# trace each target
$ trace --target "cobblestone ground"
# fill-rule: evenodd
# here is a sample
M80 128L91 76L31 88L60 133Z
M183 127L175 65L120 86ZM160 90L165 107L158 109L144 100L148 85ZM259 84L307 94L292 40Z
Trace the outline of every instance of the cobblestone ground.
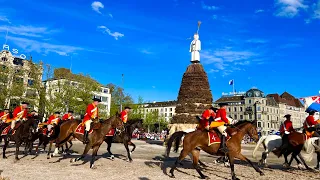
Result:
M106 143L101 146L98 159L95 164L97 169L89 169L90 154L82 161L74 163L70 163L71 158L78 157L78 153L81 153L84 147L80 142L75 140L72 155L54 157L51 159L46 159L46 154L42 153L38 155L29 155L24 157L20 155L22 159L15 163L13 153L14 147L7 150L8 159L0 159L0 172L3 177L7 177L11 180L64 180L74 179L78 180L91 179L115 179L159 180L172 179L167 174L171 165L174 163L175 159L178 155L177 153L171 153L171 158L163 159L164 147L154 142L134 141L137 145L137 149L132 155L134 161L130 163L126 161L126 153L123 144L113 144L112 150L116 157L114 160L109 160L106 151ZM301 180L306 179L320 179L320 172L312 172L305 170L298 170L295 166L289 170L283 169L281 165L284 160L278 159L271 155L270 160L271 168L262 169L266 176L261 176L250 167L245 164L235 164L235 170L239 179L260 179L264 180L275 179L297 179ZM230 168L221 165L212 164L215 157L202 153L201 158L208 167L203 167L203 173L213 179L231 179ZM183 163L175 172L176 179L193 180L199 177L197 173L192 167L189 157ZM253 148L250 144L243 147L243 154L250 158ZM310 166L314 167L314 162L310 162ZM261 151L257 153L261 154ZM252 161L257 162L257 160Z

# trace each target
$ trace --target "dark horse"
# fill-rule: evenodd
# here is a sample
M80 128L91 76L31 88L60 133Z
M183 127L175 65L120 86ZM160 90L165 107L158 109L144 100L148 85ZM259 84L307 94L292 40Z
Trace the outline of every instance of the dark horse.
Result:
M114 136L106 136L104 141L108 144L107 150L112 160L114 157L114 156L111 152L111 146L114 138L115 139L120 139L120 143L121 141L124 145L127 151L127 154L129 162L132 162L131 154L132 154L136 147L136 145L135 144L131 142L133 132L136 128L141 129L143 124L143 120L141 119L131 119L125 124L124 129L124 131L119 134L116 133ZM130 151L129 149L129 145L133 146L133 149Z
M201 172L198 163L200 152L199 148L212 155L225 156L225 153L219 151L220 145L219 143L208 146L209 139L208 138L208 132L206 131L197 130L189 133L183 133L186 134L183 141L183 148L181 152L179 157L170 171L172 177L174 177L174 171L183 159L191 152L193 159L193 165L203 180L207 177ZM248 159L243 155L241 153L241 142L245 134L248 134L249 136L257 141L259 140L258 134L256 128L256 121L251 122L247 121L241 121L236 124L234 129L227 128L228 133L232 131L234 135L228 140L226 144L229 150L227 154L230 162L231 171L232 179L234 180L238 179L234 172L234 164L235 158L248 162L260 175L265 175L262 171ZM175 146L179 146L182 136L177 137L173 134L168 141L167 146L166 155L169 156L170 151L173 141L176 141ZM176 138L180 139L177 142ZM180 133L179 131L175 133Z
M0 124L0 132L1 134L3 130L11 124L9 123L4 123L4 122ZM0 136L0 144L2 142L3 138L4 137Z
M33 144L33 136L36 132L38 121L37 117L33 116L34 117L28 117L26 121L21 122L20 126L18 127L13 135L6 135L4 139L5 141L5 143L3 147L3 158L5 159L7 158L5 154L6 149L9 143L9 140L15 142L16 147L15 158L17 160L19 160L18 156L19 152L19 148L23 142L24 143L26 144L26 148L29 148L30 153L31 152Z
M83 159L88 152L91 148L93 149L92 154L92 158L90 162L90 168L94 168L93 167L96 155L97 157L97 152L103 142L106 135L110 130L112 128L121 128L123 125L122 121L119 114L115 113L117 114L104 121L100 123L96 123L91 126L93 130L92 134L89 134L88 137L89 142L85 147L83 154L79 158L73 159L72 158L71 162L75 162L80 160ZM56 148L54 154L57 153L59 147L63 145L65 142L69 141L72 136L77 139L83 142L83 135L76 133L77 126L82 122L77 120L76 120L72 120L66 122L61 125L60 129L60 133L57 139L56 140Z

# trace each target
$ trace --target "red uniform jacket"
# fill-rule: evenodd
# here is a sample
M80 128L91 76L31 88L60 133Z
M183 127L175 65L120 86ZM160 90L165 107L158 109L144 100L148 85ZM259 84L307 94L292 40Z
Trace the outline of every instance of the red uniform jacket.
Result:
M67 120L73 120L73 116L68 114L68 113L64 115L63 114L62 120L66 121Z
M128 115L126 111L124 109L120 114L120 116L123 122L126 123L128 119Z
M307 129L310 127L314 126L315 125L319 123L314 119L314 116L311 116L311 115L307 117L305 122L304 123L304 128Z
M216 115L214 112L212 113L211 114L209 110L205 110L202 115L202 120L200 122L201 126L204 127L208 126L209 124L209 120L211 116L214 120Z
M28 118L27 117L28 112L27 109L24 109L23 111L22 106L19 106L15 108L13 112L13 119L16 120L24 118Z
M55 125L59 124L60 118L55 116L56 115L51 115L49 118L47 123L50 124L57 124Z
M281 125L280 130L279 130L281 135L285 133L285 131L291 132L294 131L292 123L290 120L285 120L287 121L283 121L285 122Z
M224 122L228 124L229 124L229 121L227 117L226 110L224 109L219 109L217 112L215 119L215 121L220 122Z
M5 121L9 119L9 113L1 112L0 115L0 121L7 122Z
M84 123L89 120L92 119L98 118L98 107L97 107L92 103L93 104L89 104L86 110L86 115L85 113L83 121L82 123Z

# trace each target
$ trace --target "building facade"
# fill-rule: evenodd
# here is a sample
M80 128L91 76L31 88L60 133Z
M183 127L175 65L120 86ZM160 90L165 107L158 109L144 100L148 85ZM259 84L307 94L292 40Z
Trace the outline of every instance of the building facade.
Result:
M53 100L55 97L57 92L62 91L66 91L67 94L67 92L66 88L69 86L73 87L73 89L77 89L81 88L81 84L77 82L65 79L51 79L43 81L43 86L44 84L46 94L46 98L49 102ZM98 98L101 100L100 107L102 106L103 107L98 110L100 111L108 114L109 116L110 112L111 100L111 96L110 89L106 87L102 86L101 86L99 90L100 91L96 91L92 92L92 98ZM68 106L62 109L68 110ZM82 99L78 98L77 99L78 101L82 101Z
M170 122L175 114L176 104L177 106L177 101L166 101L164 102L160 102L146 103L142 105L142 109L141 109L143 114L145 115L148 113L152 112L156 112L158 113L158 117L162 117L163 118L168 122Z
M252 120L257 119L259 131L264 135L268 134L273 131L278 131L280 126L285 119L283 115L292 114L291 119L293 123L293 128L300 128L304 121L306 116L305 109L301 102L296 98L286 92L280 95L276 94L272 94L266 95L260 90L256 88L253 88L242 94L235 95L229 96L223 96L215 102L215 105L222 102L228 103L227 113L234 119L239 120Z
M28 101L30 104L30 108L38 110L39 102L40 98L38 93L41 85L43 69L42 66L42 61L38 64L33 62L31 56L29 60L14 56L10 51L6 50L2 50L0 53L0 63L1 69L0 76L1 104L3 104L5 108L9 108L12 110L13 108L21 103L21 101ZM40 86L36 88L36 84Z

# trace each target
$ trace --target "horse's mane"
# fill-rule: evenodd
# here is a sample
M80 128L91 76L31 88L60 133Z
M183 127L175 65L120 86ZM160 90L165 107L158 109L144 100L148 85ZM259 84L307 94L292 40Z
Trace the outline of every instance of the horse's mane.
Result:
M239 121L235 124L234 125L234 126L238 126L248 123L252 123L252 121L244 120L240 121Z
M143 119L137 118L133 118L135 119L130 119L126 122L130 125L140 122L143 122Z

